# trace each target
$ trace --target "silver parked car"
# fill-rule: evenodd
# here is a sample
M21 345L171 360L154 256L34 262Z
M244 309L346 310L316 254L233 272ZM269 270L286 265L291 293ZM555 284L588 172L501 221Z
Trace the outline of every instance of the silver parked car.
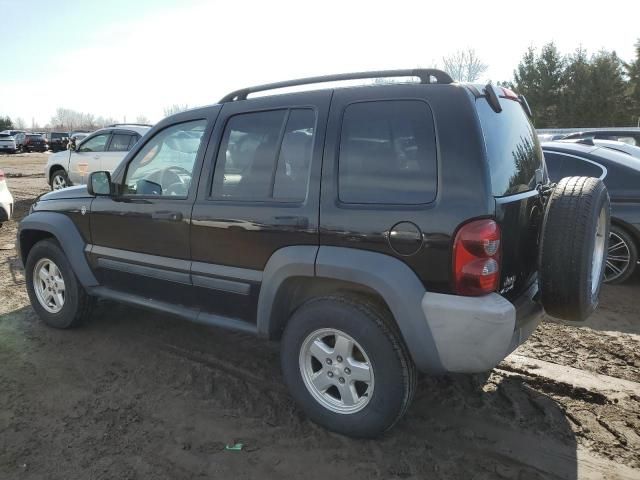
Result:
M106 171L113 172L131 148L151 127L146 125L120 124L97 130L75 144L71 144L69 149L50 155L45 170L46 178L53 191L73 185L85 184L90 173L96 171Z

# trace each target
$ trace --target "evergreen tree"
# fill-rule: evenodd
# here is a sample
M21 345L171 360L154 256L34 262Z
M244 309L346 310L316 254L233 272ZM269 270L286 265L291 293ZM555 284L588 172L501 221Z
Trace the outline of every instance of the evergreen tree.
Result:
M564 87L561 95L560 110L558 121L558 125L573 125L577 127L587 127L591 122L590 117L591 113L590 98L591 67L586 51L580 47L575 52L575 53L567 58L563 81Z
M635 60L629 64L625 64L626 71L629 79L628 81L627 96L627 110L632 125L640 126L640 39L635 43L636 55Z
M590 101L590 126L607 127L627 125L630 120L627 115L624 94L626 85L623 76L623 64L615 52L601 51L592 57L591 61L590 88L588 93Z
M0 116L0 131L6 130L9 129L13 129L13 124L9 116L3 117Z

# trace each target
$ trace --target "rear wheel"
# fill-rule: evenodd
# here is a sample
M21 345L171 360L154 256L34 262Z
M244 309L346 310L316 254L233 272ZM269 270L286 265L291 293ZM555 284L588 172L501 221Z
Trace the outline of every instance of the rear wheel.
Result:
M638 259L638 250L633 238L626 230L616 225L612 225L610 230L609 243L606 261L604 283L614 284L618 284L627 280L634 272Z
M387 311L365 299L345 296L329 296L310 300L298 309L289 320L282 339L281 360L284 379L297 403L313 421L335 432L354 437L374 437L391 428L404 414L413 397L416 381L416 369Z

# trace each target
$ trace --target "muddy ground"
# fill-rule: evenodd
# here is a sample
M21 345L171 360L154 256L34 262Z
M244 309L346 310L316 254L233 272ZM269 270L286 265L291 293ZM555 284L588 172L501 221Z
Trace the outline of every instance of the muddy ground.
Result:
M529 341L488 375L423 378L415 401L404 420L395 429L376 441L356 441L329 433L309 422L292 403L281 382L277 346L240 334L186 323L180 320L102 301L89 324L73 331L58 331L42 326L29 306L21 267L13 247L17 224L13 220L0 228L0 479L145 479L228 478L383 479L393 478L438 479L640 478L640 278L622 287L604 287L600 308L584 326L544 322ZM42 174L46 154L0 156L0 162L16 200L16 221L25 215L34 197L48 188ZM244 443L243 451L227 451L224 446L237 441Z

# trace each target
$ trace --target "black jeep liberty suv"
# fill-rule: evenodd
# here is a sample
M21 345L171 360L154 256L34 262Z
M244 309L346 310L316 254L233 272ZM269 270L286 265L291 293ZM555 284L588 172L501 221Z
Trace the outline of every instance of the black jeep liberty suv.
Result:
M596 178L572 177L551 185L526 100L506 88L456 83L443 71L422 69L344 74L290 81L238 90L224 97L219 104L179 113L161 121L138 142L111 176L106 172L92 172L88 185L51 192L39 198L19 227L18 240L32 306L45 323L56 328L74 327L90 316L96 298L110 299L215 326L238 330L280 342L283 376L295 400L313 421L348 436L371 437L390 429L405 413L414 393L417 373L478 372L490 370L529 336L546 313L565 319L583 321L597 305L609 230L609 198L603 183ZM256 96L257 92L310 84L385 77L411 77L413 81Z

